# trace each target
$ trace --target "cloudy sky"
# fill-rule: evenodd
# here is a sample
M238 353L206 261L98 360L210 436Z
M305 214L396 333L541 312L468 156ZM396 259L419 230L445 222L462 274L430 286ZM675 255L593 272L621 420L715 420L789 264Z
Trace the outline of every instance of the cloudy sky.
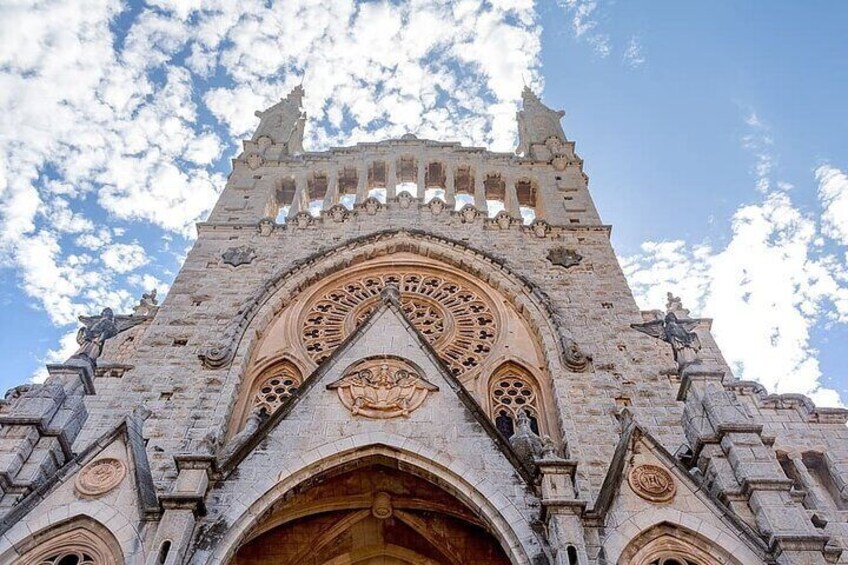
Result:
M774 392L805 392L822 405L848 403L848 108L844 102L848 73L848 44L843 40L848 4L681 2L628 3L598 0L384 1L162 0L126 3L115 0L4 0L0 5L0 299L3 308L0 389L40 376L43 363L61 361L72 351L76 317L109 305L127 311L144 290L157 287L163 296L194 238L194 223L205 218L223 185L239 141L257 125L252 111L268 106L302 80L307 91L307 148L318 149L407 133L510 150L516 145L514 115L524 81L540 91L549 106L566 109L565 130L585 160L590 186L641 306L662 308L666 289L679 293L694 313L714 318L714 333L739 378L759 380Z

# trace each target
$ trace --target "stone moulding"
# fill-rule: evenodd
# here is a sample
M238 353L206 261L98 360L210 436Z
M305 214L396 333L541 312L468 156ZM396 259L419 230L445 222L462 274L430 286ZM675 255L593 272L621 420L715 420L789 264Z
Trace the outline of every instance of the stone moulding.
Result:
M733 391L741 395L754 395L761 409L793 409L798 411L810 423L844 424L848 423L848 409L842 408L817 407L813 401L805 395L792 393L780 394L769 394L766 388L758 382L752 381L732 381L724 384L725 389Z
M391 358L367 359L355 364L341 379L327 385L328 390L337 390L340 401L354 416L359 415L373 419L387 419L401 416L406 417L421 406L431 392L438 391L438 387L430 383L420 375L418 370L403 360Z
M386 230L359 237L295 262L292 266L269 279L256 293L244 303L219 339L202 348L198 356L206 368L216 369L228 366L233 359L240 342L248 327L264 305L285 285L294 285L282 303L275 307L275 312L289 303L299 292L320 280L328 273L338 270L338 262L333 259L370 245L390 244L383 252L409 251L440 259L439 250L426 248L432 245L445 247L471 256L489 265L493 272L484 276L472 269L468 271L471 276L481 277L487 283L492 275L500 274L511 280L518 288L515 292L502 288L503 284L495 283L495 287L508 292L507 296L515 301L518 292L538 308L539 313L549 322L556 335L556 347L561 360L567 369L573 372L592 371L591 356L584 352L568 331L564 317L545 292L525 277L510 270L503 260L469 247L464 243L428 233L420 230ZM324 262L328 265L324 270L314 268ZM526 306L518 304L518 312L524 311ZM400 240L392 245L392 240ZM373 251L368 256L375 256Z

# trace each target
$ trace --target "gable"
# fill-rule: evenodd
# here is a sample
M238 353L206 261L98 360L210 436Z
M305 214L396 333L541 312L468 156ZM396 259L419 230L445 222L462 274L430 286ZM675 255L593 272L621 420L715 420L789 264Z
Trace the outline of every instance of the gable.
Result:
M654 532L679 532L678 538L692 537L695 541L701 537L716 544L716 550L722 549L741 563L762 563L769 549L758 534L728 508L716 500L646 431L632 421L627 424L592 513L606 525L606 534L602 544L609 563L617 563L631 542Z

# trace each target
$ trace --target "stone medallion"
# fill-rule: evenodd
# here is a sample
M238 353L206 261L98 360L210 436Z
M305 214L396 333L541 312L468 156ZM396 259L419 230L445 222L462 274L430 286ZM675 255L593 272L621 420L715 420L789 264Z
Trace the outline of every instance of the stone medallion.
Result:
M435 392L439 388L427 381L409 364L401 360L393 358L364 359L348 370L344 377L326 386L331 390L336 390L343 405L353 414L375 419L386 419L402 416L407 417L413 411L420 407L430 392Z
M126 465L121 461L114 458L103 458L87 463L77 476L75 484L76 490L81 494L88 496L100 496L107 493L119 485L123 479L126 473Z
M676 486L672 477L668 471L661 467L655 465L645 464L634 467L630 472L628 476L628 482L633 491L640 497L653 502L663 502L671 500L676 495Z

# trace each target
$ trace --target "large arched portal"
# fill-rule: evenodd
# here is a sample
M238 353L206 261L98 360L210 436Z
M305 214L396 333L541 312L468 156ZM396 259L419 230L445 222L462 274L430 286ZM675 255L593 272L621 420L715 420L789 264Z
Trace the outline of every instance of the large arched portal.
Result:
M498 565L511 563L501 547L501 543L476 514L455 497L432 482L406 471L396 460L383 456L373 456L337 467L298 486L271 507L232 558L233 565L291 564L295 565L482 564Z

